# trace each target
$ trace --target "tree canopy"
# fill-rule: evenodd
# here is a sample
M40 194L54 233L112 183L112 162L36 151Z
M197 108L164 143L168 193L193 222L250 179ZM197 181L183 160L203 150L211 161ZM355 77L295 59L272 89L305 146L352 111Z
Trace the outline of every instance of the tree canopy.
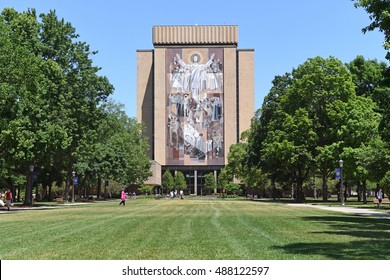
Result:
M251 134L248 138L248 153L257 163L271 178L283 182L296 183L296 196L299 201L303 200L302 188L304 183L312 173L318 171L322 174L324 193L327 192L326 180L336 167L340 158L349 157L351 165L356 161L350 149L360 149L378 135L378 124L381 116L375 110L375 103L369 98L356 95L351 72L337 59L330 57L326 59L317 57L308 60L285 76L275 78L273 87L266 98L262 108L252 122ZM352 174L353 167L349 170Z
M32 9L20 13L11 8L5 8L0 15L0 170L8 185L20 184L18 177L29 174L29 165L35 166L34 171L39 173L39 181L50 186L52 182L71 184L72 171L75 170L79 176L83 176L81 182L86 182L102 176L120 181L124 184L140 184L148 175L150 164L146 153L149 147L141 136L142 128L135 120L125 116L120 107L116 107L107 100L115 89L106 77L99 75L100 68L93 64L92 56L96 55L98 51L91 51L89 45L77 40L79 36L74 27L63 19L59 19L54 11L37 16L36 11ZM30 203L30 196L26 195L26 204ZM31 184L27 184L27 188L31 188Z
M389 53L390 47L390 6L388 0L352 0L356 2L354 7L360 7L364 8L369 15L369 17L372 22L367 26L362 29L363 32L372 31L376 29L384 33L385 37L385 41L383 45L386 50L388 50L386 58L390 60L390 51Z

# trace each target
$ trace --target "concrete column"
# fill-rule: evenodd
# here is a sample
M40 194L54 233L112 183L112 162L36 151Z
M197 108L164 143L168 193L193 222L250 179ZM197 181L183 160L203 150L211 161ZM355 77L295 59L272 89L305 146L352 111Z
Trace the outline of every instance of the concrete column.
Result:
M197 170L194 170L194 195L197 195Z

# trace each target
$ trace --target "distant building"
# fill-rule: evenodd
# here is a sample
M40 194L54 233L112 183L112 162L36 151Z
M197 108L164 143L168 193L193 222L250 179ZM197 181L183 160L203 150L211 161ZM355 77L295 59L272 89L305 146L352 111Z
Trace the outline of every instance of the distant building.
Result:
M230 146L239 142L240 133L250 128L250 121L254 114L254 49L238 49L238 26L153 26L153 50L137 50L137 120L146 124L146 135L149 139L153 175L148 183L160 186L163 173L168 169L174 174L178 171L185 173L189 194L200 194L204 183L204 176L211 172L217 178L219 172L225 166Z

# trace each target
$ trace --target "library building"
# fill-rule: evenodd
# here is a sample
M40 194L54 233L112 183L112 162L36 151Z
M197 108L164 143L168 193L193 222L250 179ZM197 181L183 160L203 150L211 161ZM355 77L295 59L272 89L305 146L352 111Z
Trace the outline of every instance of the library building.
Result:
M149 140L153 175L145 184L161 186L162 176L168 169L174 177L177 172L182 172L186 178L187 194L194 195L204 194L204 177L211 172L216 180L221 170L226 164L230 146L239 142L240 134L250 128L251 119L254 115L254 49L238 49L238 26L230 25L215 25L205 26L196 25L192 26L153 26L152 31L153 50L137 50L137 120L145 125L145 135Z

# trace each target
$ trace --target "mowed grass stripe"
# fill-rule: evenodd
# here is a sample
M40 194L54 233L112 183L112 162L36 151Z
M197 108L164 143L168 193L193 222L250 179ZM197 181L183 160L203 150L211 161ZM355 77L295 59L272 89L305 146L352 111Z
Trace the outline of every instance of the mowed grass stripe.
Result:
M289 206L277 203L268 203L234 200L172 200L168 199L154 200L137 199L128 201L125 207L117 206L119 202L97 203L79 206L38 211L15 211L9 214L1 214L0 217L5 223L7 231L0 232L0 238L9 248L0 252L1 259L352 259L364 259L389 258L389 254L390 221L363 217L358 218L327 211ZM369 246L367 242L376 242L378 238L382 243L382 250L378 256L371 253L378 253L378 248ZM326 248L331 248L332 252L328 252ZM358 247L362 241L364 246Z

